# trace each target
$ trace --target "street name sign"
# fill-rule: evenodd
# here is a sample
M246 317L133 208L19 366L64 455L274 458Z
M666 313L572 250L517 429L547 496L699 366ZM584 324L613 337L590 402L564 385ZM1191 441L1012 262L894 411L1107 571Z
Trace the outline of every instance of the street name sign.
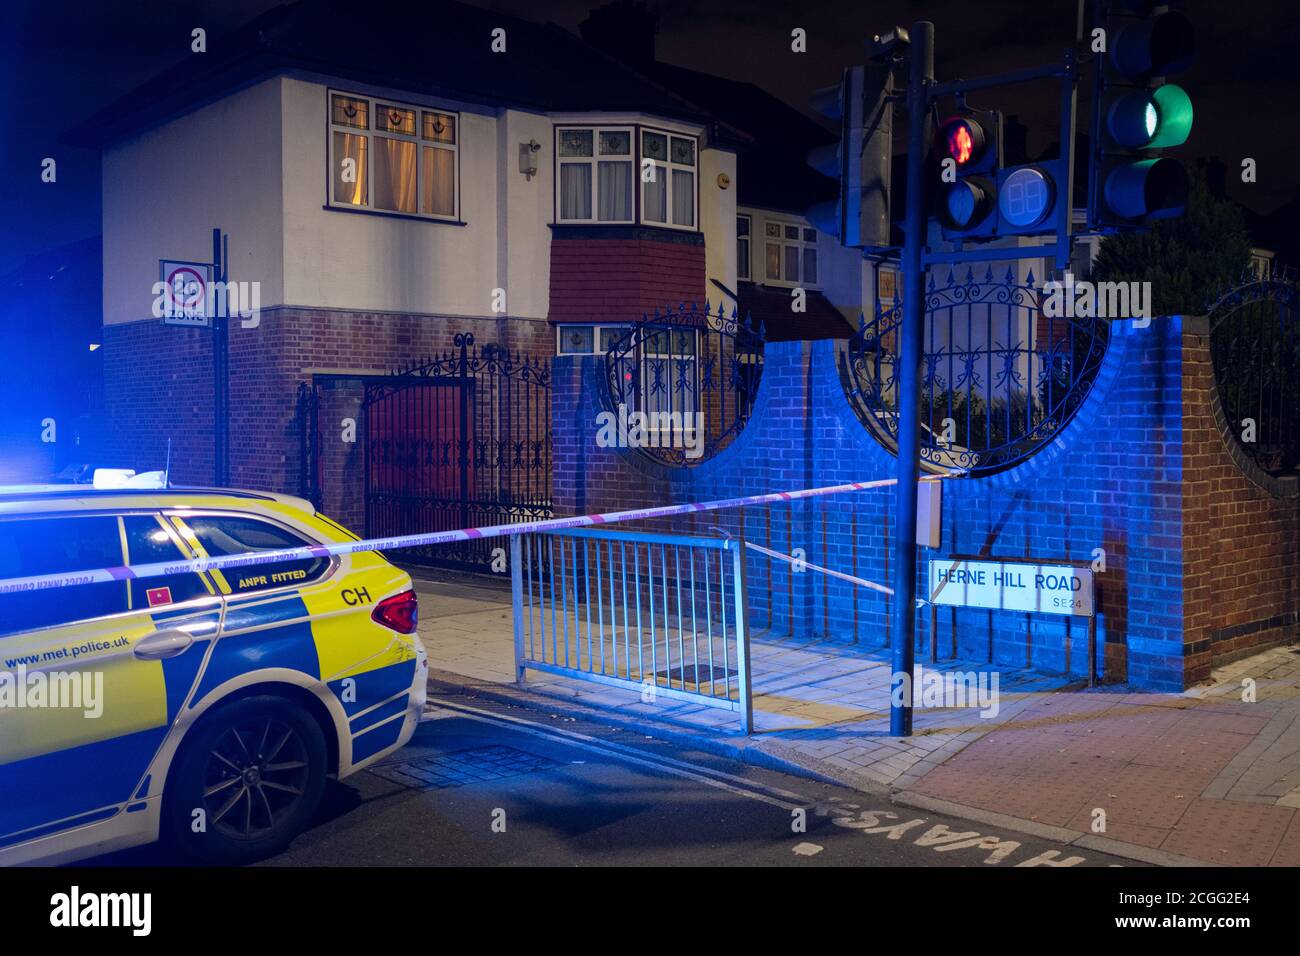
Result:
M1094 581L1092 569L1063 564L1014 562L957 558L931 559L929 567L930 601L937 605L968 607L1088 617L1094 616Z

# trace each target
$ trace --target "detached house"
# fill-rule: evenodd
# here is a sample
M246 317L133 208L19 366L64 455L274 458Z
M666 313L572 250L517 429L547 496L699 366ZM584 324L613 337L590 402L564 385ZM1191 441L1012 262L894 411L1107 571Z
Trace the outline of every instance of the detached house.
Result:
M845 337L861 307L862 259L812 230L799 213L809 175L801 158L826 135L805 119L777 154L737 122L777 104L755 88L623 56L596 32L589 42L564 30L445 0L418 7L300 0L254 19L87 120L74 134L103 148L105 457L140 467L161 467L169 446L175 481L209 482L215 469L213 333L162 323L153 309L164 262L211 263L214 228L228 241L227 281L256 284L260 310L255 320L230 320L228 369L229 485L298 491L306 465L295 400L301 383L328 387L331 400L320 430L331 437L357 414L362 386L393 369L453 350L457 334L543 363L558 352L601 352L613 334L657 309L695 303L752 311L772 338ZM324 504L343 520L362 526L356 481L360 454L355 445L328 451L312 466L341 476ZM794 286L808 288L809 313L791 318L787 303ZM592 16L608 24L638 9L620 2Z

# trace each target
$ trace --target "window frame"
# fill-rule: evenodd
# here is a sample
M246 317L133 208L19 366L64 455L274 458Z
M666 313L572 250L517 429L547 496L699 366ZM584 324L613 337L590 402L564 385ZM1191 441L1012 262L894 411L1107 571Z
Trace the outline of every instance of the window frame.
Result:
M122 580L125 609L91 617L79 617L59 623L43 625L19 631L6 632L0 629L0 641L87 624L91 624L164 611L199 609L208 606L218 606L222 596L207 572L197 572L209 593L154 609L146 607L134 608L130 584L136 579L126 578ZM126 549L124 518L134 516L153 517L170 532L174 532L161 509L109 509L26 512L0 516L0 522L106 517L115 519L121 548L121 564L126 567L129 556ZM173 541L179 544L184 560L194 559L193 550L183 538L173 537Z
M765 215L763 219L763 269L761 282L766 285L774 285L790 288L796 287L819 290L823 287L821 279L823 265L820 253L820 234L815 228L792 218L780 218ZM788 249L798 249L799 278L794 280L784 278L785 257ZM767 275L767 255L771 245L779 246L780 252L779 277L774 278ZM817 279L809 281L804 280L805 250L814 250L817 266ZM781 233L780 237L769 237L767 233L768 226L777 226ZM799 238L794 239L784 236L787 228L799 229ZM814 237L810 240L805 237L810 231Z
M463 114L457 110L405 102L399 100L327 87L325 100L327 168L326 179L326 207L330 209L425 220L435 222L461 223L461 149L463 133ZM379 208L374 203L375 142L379 139L390 139L414 144L416 153L416 195L414 212ZM358 204L336 201L334 194L334 173L336 165L335 133L363 135L367 138L366 203ZM453 211L449 214L422 212L424 183L425 147L450 151L453 156ZM415 111L415 131L412 135L376 129L376 108L380 104L398 109ZM334 96L367 101L368 121L365 129L334 123ZM452 117L455 123L454 143L443 143L423 137L424 113L436 113Z
M555 186L555 210L556 222L562 224L578 224L604 226L633 225L638 222L640 208L638 183L638 133L635 124L621 125L554 124ZM626 161L631 167L631 217L627 219L603 220L598 218L599 206L599 164L601 157L599 150L600 133L626 132L629 136L629 150ZM588 165L591 171L590 218L562 218L561 213L563 206L561 165ZM592 135L592 155L588 157L561 157L560 152L560 135L568 131L590 131ZM624 161L617 159L608 161Z
M162 512L189 549L206 557L212 557L187 522L187 518L218 517L254 520L274 527L302 540L305 545L326 544L310 533L270 516L255 512L216 509L176 508ZM341 566L341 559L334 554L326 558L325 571L311 580L286 583L275 587L237 592L230 585L223 572L218 570L207 572L213 575L219 597L226 600L249 597L274 596L283 592L322 583L334 577Z
M736 213L737 227L736 235L737 241L737 281L753 281L752 274L752 265L754 233L753 229L754 217L750 214ZM743 219L748 225L748 231L743 237L740 233L739 222ZM740 242L746 243L746 252L743 257L740 252Z
M701 134L678 131L667 127L635 123L605 123L555 122L553 126L553 222L557 225L614 226L636 225L685 232L700 232ZM598 218L599 198L598 163L600 159L598 135L602 132L631 132L632 192L632 218L625 220L602 220ZM666 222L647 219L645 215L644 193L646 184L640 179L644 157L643 136L646 132L668 136L668 161L653 160L655 166L666 174ZM592 170L591 218L563 218L561 163L590 163ZM692 225L680 225L672 222L672 173L674 169L692 172ZM560 157L560 133L574 130L591 131L593 135L593 155L589 157ZM690 140L694 149L694 166L671 163L671 137Z
M639 156L644 148L644 138L646 134L663 135L668 139L666 160L650 160L657 170L661 170L664 177L666 218L663 222L647 219L644 214L644 193L649 183L641 180L639 173L636 180L640 187L638 193L641 200L641 220L644 225L688 231L698 231L699 213L699 175L700 155L698 137L677 133L667 129L643 125L638 132ZM689 170L692 176L692 221L688 226L672 222L674 190L674 171ZM694 148L694 163L689 165L672 162L672 142L673 137L692 140ZM644 162L644 156L637 163L638 172Z
M629 332L634 326L629 323L591 323L567 322L556 326L556 356L605 355L607 350L601 348L601 332L607 330L612 330L622 334ZM562 351L562 338L565 330L574 328L593 329L593 351Z

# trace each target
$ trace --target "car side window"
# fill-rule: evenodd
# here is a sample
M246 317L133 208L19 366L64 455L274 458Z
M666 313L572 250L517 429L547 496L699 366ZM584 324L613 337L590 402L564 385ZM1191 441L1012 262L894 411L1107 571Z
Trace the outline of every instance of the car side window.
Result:
M25 518L0 520L0 579L91 570L122 566L124 559L117 518L113 516L82 516L76 517ZM0 594L0 635L60 625L127 611L127 582L114 581Z
M307 540L271 523L250 517L217 515L186 515L182 519L210 556L217 556L303 547L311 544ZM285 561L227 569L223 573L233 595L243 594L308 583L322 577L331 565L326 558L309 558L301 560Z
M123 518L128 554L128 564L135 565L185 560L185 555L158 518L152 515L128 515ZM206 596L209 590L197 572L139 579L130 581L132 609L160 608Z

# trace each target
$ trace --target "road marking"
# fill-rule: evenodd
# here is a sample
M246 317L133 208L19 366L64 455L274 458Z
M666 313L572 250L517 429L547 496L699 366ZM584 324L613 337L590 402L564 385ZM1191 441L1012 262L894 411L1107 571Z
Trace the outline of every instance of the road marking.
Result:
M602 740L576 731L540 726L528 720L466 705L439 700L435 706L481 723L509 727L513 730L697 782L740 796L791 811L811 808L816 815L831 818L832 825L869 834L885 834L888 840L899 840L906 834L910 843L939 853L959 849L985 850L985 864L999 865L1023 847L1017 839L982 834L976 831L952 832L943 824L932 825L929 830L914 834L907 831L930 822L923 816L895 823L900 817L892 811L860 809L859 805L834 796L828 801L810 800L796 793L724 772L657 755L652 756L630 747ZM1086 860L1081 855L1058 860L1061 850L1049 849L1015 866L1076 866ZM793 848L796 854L810 856L822 851L822 846L804 842Z

